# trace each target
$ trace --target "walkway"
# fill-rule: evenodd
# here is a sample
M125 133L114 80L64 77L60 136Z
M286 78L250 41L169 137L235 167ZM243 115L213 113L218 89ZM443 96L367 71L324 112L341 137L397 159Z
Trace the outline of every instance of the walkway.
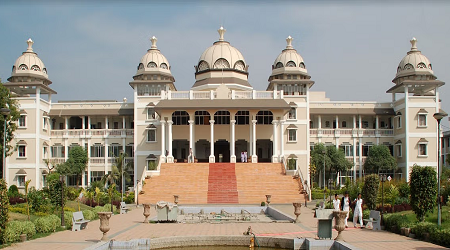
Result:
M115 215L111 218L110 223L111 231L107 234L111 238L122 241L139 238L147 238L177 236L220 235L241 235L246 230L248 226L251 226L254 232L261 237L266 236L273 236L290 238L301 237L309 237L314 238L317 229L316 220L313 216L313 211L309 208L302 207L301 223L297 224L289 223L246 223L202 224L167 224L163 223L159 224L145 224L141 223L144 218L142 214L143 210L140 206L140 208L131 210L128 214L120 215ZM361 249L445 249L445 248L429 243L413 239L384 231L379 232L365 229L356 229L350 228L342 233L346 242ZM66 231L55 233L47 237L34 240L23 243L19 243L4 249L22 249L26 250L33 249L57 250L61 249L68 250L76 250L86 248L97 243L103 234L99 231L99 220L90 222L88 228L79 232ZM293 217L293 205L272 205L276 208ZM156 212L153 208L151 212L151 217L155 216ZM338 234L334 232L334 237Z

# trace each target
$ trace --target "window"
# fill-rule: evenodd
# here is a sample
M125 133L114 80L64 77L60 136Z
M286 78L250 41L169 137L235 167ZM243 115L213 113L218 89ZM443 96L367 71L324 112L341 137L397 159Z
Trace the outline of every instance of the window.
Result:
M362 128L363 128L367 129L369 126L369 125L368 121L362 121Z
M51 157L54 158L64 158L65 156L65 147L59 144L57 144L51 147Z
M91 146L91 152L90 156L93 157L104 157L105 155L105 147L101 144L95 144Z
M330 121L326 121L325 124L325 126L326 128L330 128Z
M63 123L59 123L59 128L60 130L64 129L64 124ZM95 125L90 125L93 126L94 126L95 129Z
M43 159L47 159L48 157L48 147L43 147Z
M229 111L217 111L214 116L215 124L230 124L230 115Z
M45 116L43 119L43 129L46 130L47 130L47 119Z
M297 141L296 136L296 134L297 130L295 129L288 129L288 142L295 142Z
M105 175L104 172L105 171L91 171L91 184L92 182L101 181L102 177Z
M209 120L210 120L210 116L209 112L205 111L196 111L195 114L195 125L210 125Z
M237 126L238 125L248 125L249 123L249 111L238 111L235 116Z
M273 119L273 115L271 111L259 111L256 116L257 123L260 124L272 124Z
M18 126L19 128L23 128L26 127L26 116L24 115L20 115L19 119L18 120Z
M156 142L156 129L148 129L147 132L147 142Z
M188 125L189 115L186 111L175 111L174 113L173 111L172 117L173 125Z
M425 114L418 114L418 127L427 127L427 115Z
M362 151L363 155L361 156L368 156L370 149L373 145L371 144L366 144L364 145L363 146Z
M147 120L154 119L156 119L156 115L154 109L155 108L148 108L147 111Z
M296 108L291 108L289 112L288 118L291 119L296 119Z
M401 117L400 115L396 117L397 123L397 128L401 128L402 126L401 122L402 123Z
M423 138L421 139L420 140L418 146L419 152L419 156L423 157L428 156L427 153L428 153L427 148L427 143Z
M114 122L113 125L113 129L119 129L119 122Z
M112 144L111 143L110 148L108 152L108 157L116 157L120 155L120 151L122 148L122 146L118 144Z
M353 156L353 145L345 144L343 145L341 145L340 148L341 149L343 150L346 157L350 157Z
M25 187L26 176L24 175L20 175L18 176L17 177L17 183L18 187Z
M45 187L47 186L47 174L42 174L42 186Z
M346 128L347 126L347 125L346 121L342 121L342 125L341 126L342 128Z
M18 148L18 157L24 158L25 156L26 158L26 146L24 145L19 145Z
M147 170L151 171L153 170L157 170L157 160L155 159L147 159Z
M396 144L395 146L396 150L395 149L396 153L396 156L400 158L401 156L402 158L402 144L398 143L400 144Z

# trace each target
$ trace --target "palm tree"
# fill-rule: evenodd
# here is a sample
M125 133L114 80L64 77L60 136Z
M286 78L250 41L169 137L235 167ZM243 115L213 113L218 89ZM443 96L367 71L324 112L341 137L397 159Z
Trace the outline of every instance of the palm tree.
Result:
M133 170L133 163L132 161L126 162L125 159L129 156L125 153L122 153L118 155L120 156L115 157L115 159L113 167L115 166L117 168L118 172L118 182L121 189L120 190L121 194L123 194L124 185L128 182L132 180L130 176L129 171ZM123 184L122 182L122 174L125 180Z
M94 192L89 190L84 190L83 193L87 200L88 199L90 203L90 205L92 208L92 201L94 197Z
M109 186L116 183L116 181L120 179L120 175L121 176L118 168L114 165L112 165L112 171L104 175L101 179L101 180L104 184L106 187L106 185Z

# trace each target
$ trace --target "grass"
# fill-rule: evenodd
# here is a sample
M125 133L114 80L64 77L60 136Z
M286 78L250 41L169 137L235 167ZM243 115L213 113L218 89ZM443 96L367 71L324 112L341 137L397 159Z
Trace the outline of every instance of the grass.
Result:
M450 207L448 206L443 206L441 212L441 227L444 229L450 229ZM437 208L435 208L431 213L427 213L425 217L425 222L428 222L437 224ZM401 211L403 212L398 212L394 214L401 214L406 216L410 222L415 223L419 222L418 221L413 211Z

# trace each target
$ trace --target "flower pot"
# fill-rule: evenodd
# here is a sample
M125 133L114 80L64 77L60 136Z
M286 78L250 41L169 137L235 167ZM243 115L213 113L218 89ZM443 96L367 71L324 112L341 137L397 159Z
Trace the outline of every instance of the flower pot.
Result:
M150 216L150 212L151 204L143 204L144 210L143 214L145 218L144 221L144 223L149 223L148 218Z
M404 234L407 238L409 236L411 232L411 228L405 228L404 230Z
M20 241L23 242L25 242L27 239L27 235L26 234L22 234L18 237L20 237Z
M101 241L107 241L108 239L106 235L107 233L110 229L109 223L109 219L111 218L112 213L110 212L98 212L98 215L100 219L100 226L99 228L102 233L103 233L103 237L102 237Z
M345 230L345 219L347 215L348 211L333 211L333 215L335 219L335 224L334 228L337 232L338 230L338 235L335 239L335 241L341 241L343 240L341 232Z
M300 223L299 216L301 213L301 208L302 204L300 203L293 203L294 209L294 213L296 216L295 223Z

